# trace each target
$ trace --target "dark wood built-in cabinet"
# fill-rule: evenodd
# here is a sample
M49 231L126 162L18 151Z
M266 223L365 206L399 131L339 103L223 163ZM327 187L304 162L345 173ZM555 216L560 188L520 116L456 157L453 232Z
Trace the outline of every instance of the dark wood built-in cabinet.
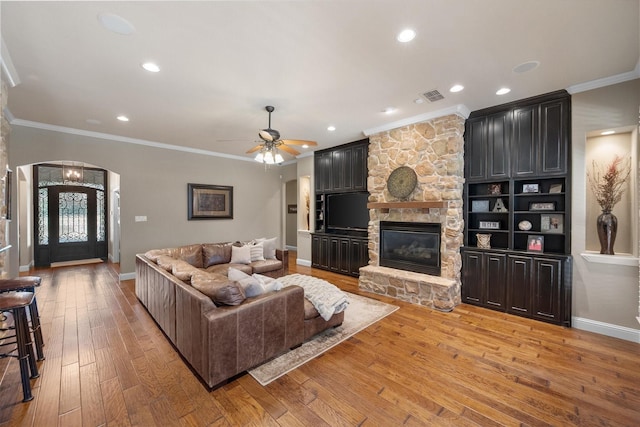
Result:
M368 138L330 149L317 151L314 158L315 200L315 231L312 235L312 267L333 271L337 273L359 277L359 268L368 264L368 235L366 227L351 229L344 229L337 227L332 227L328 220L335 212L329 212L332 208L328 202L332 195L351 193L361 195L367 191L367 176ZM368 215L367 207L362 205L362 214Z
M465 143L465 189L464 194L465 245L462 249L462 298L464 302L549 322L569 326L571 313L571 277L570 138L570 97L564 90L475 112L472 112L466 124ZM477 234L490 234L490 248L479 247ZM543 248L539 250L529 246L539 236L543 241Z

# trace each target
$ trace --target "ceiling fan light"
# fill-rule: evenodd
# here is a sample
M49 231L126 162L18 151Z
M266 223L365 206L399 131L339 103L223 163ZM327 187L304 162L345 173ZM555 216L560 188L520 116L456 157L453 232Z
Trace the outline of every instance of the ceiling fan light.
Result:
M281 164L280 163L284 162L284 160L281 154L280 153L276 153L275 158L275 163Z
M264 160L264 156L262 152L260 152L256 155L255 160L256 161L262 163Z
M265 164L275 164L273 152L270 150L264 154L263 160Z

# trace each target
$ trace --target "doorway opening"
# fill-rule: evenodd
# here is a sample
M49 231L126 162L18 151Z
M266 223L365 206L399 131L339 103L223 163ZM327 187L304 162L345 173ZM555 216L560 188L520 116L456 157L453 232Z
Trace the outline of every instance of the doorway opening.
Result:
M74 165L68 166L56 164L40 164L33 167L34 238L34 266L47 266L53 263L92 259L106 260L108 251L108 224L107 171L102 169Z

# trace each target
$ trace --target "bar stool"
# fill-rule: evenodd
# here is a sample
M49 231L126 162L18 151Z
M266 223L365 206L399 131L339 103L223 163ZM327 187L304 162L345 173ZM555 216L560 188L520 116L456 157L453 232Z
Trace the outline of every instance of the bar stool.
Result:
M17 357L19 361L23 393L23 403L33 399L29 378L33 379L39 377L38 371L34 357L34 352L26 314L26 307L30 305L34 299L34 294L31 292L13 292L0 294L0 311L11 311L13 315L15 326L15 335L7 338L16 337L16 342L6 342L2 345L7 345L16 344L18 355L12 354L15 350L0 355L0 357Z
M11 279L0 279L0 294L8 292L22 291L34 293L33 301L29 307L29 312L31 320L31 330L34 336L37 355L37 360L41 361L45 359L43 351L44 344L43 340L38 309L35 294L35 287L40 286L41 282L41 278L36 276L24 276Z

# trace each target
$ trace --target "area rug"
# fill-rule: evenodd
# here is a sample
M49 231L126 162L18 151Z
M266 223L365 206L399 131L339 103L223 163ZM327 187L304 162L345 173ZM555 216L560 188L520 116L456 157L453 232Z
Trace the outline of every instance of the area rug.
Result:
M348 296L349 304L346 310L343 324L335 328L331 328L317 335L311 340L298 347L249 371L249 374L264 386L316 357L390 314L396 311L399 307L369 298L345 292Z

